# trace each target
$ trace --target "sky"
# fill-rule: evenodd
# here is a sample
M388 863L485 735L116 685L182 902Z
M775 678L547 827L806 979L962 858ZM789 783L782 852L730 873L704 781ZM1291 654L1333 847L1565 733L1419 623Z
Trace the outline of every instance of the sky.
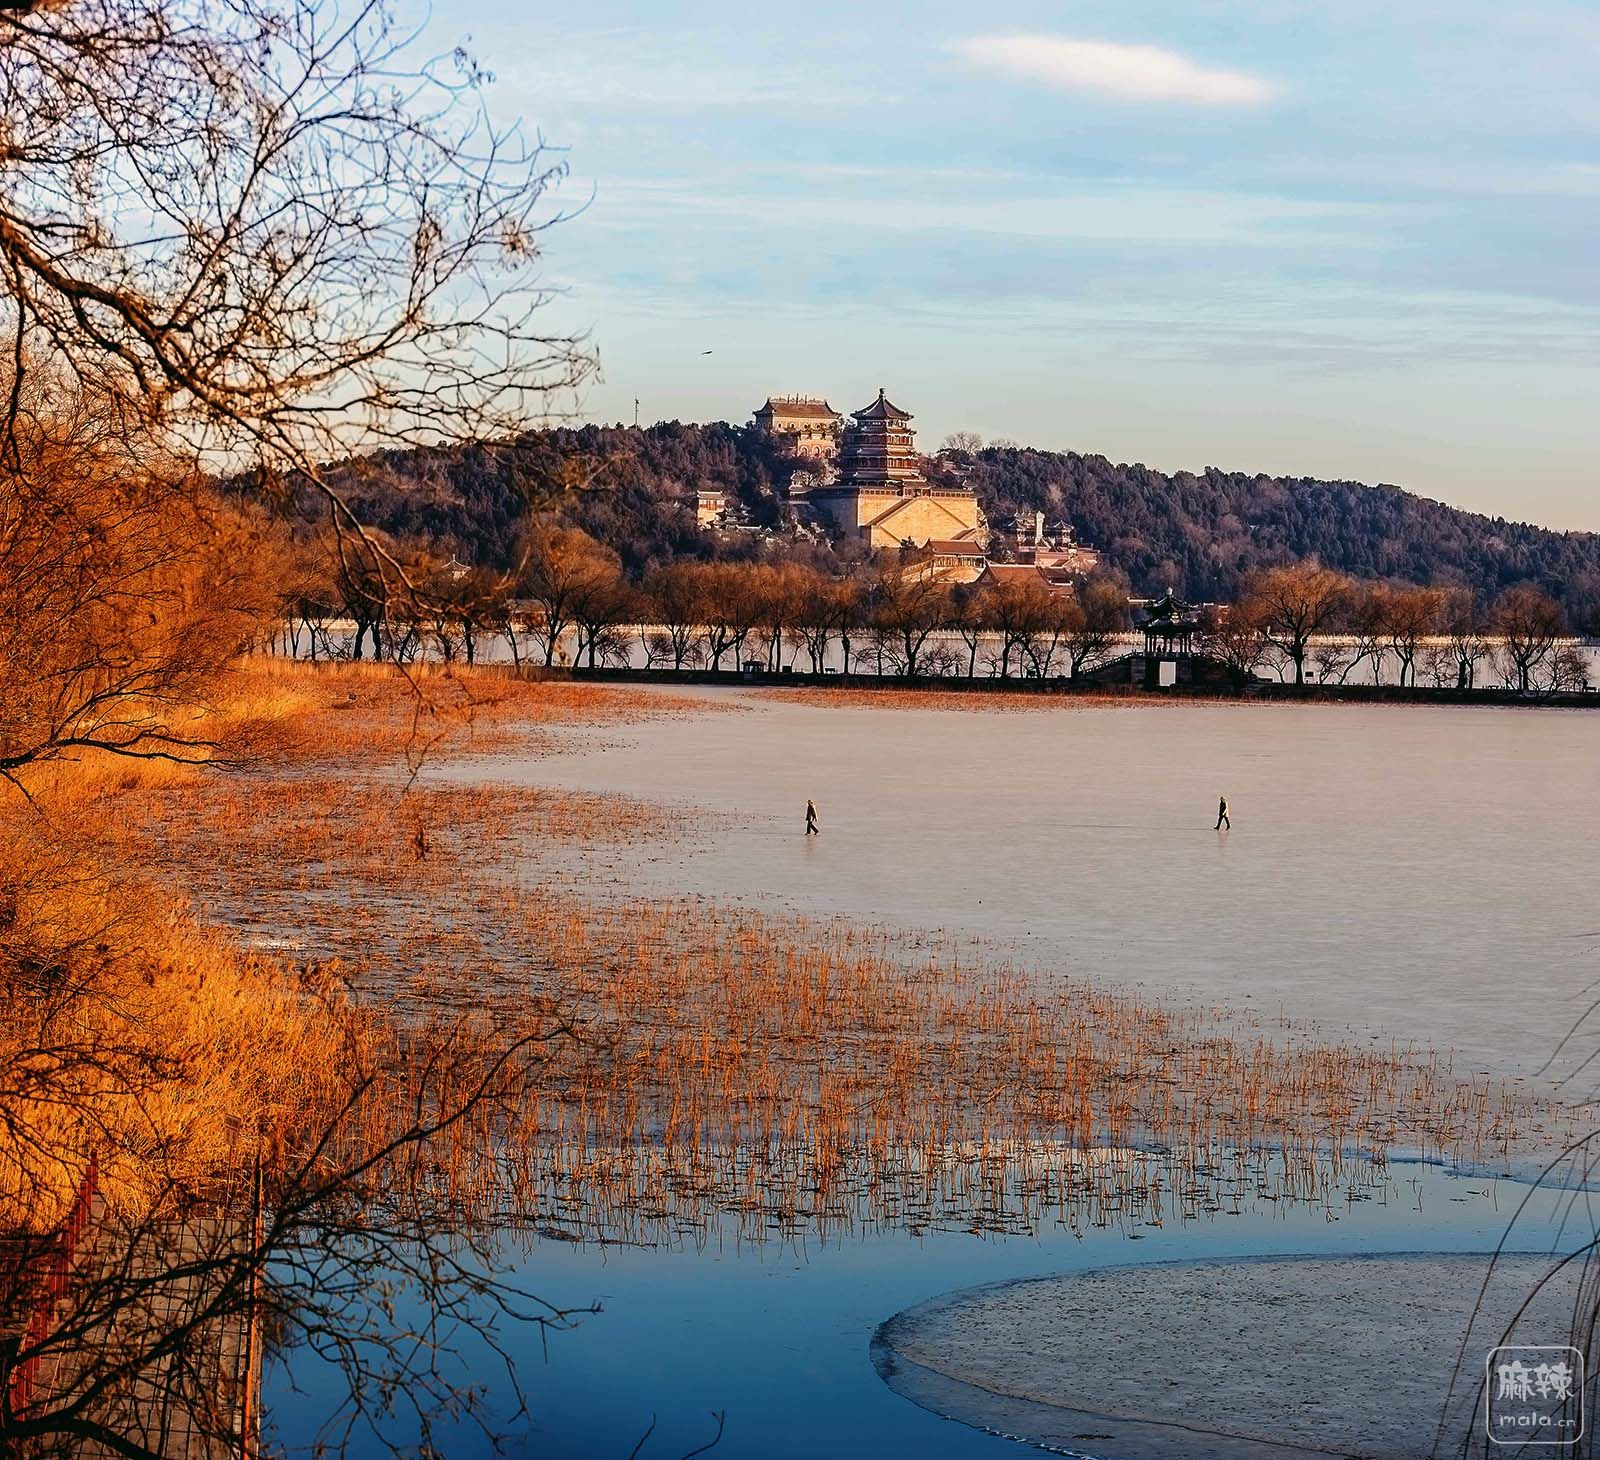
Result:
M859 409L882 387L915 417L925 450L955 430L1170 469L1219 468L1393 483L1471 509L1568 528L1600 529L1600 5L1466 0L1127 0L1045 4L621 4L606 0L489 7L434 0L429 44L466 46L491 72L489 111L542 137L570 168L553 201L572 215L543 235L542 281L556 289L550 324L589 332L603 367L576 407L594 421L679 419L743 421L771 393L824 394L837 409Z

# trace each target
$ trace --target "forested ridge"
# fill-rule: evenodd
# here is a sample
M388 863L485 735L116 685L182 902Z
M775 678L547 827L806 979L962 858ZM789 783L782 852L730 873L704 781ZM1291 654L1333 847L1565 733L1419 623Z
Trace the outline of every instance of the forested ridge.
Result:
M1151 592L1169 584L1194 597L1231 599L1245 573L1314 556L1326 565L1359 578L1471 587L1487 597L1513 584L1531 583L1577 607L1600 598L1600 534L1556 531L1458 509L1390 486L1219 471L1163 473L1141 465L1114 464L1102 456L991 446L964 460L967 475L990 514L1037 508L1070 521L1084 541L1097 547L1140 588Z
M1561 599L1579 622L1591 621L1600 603L1600 534L1557 531L1461 510L1390 486L1220 471L1167 473L1094 455L1000 445L941 453L929 470L970 482L991 519L1034 508L1066 521L1142 594L1170 587L1193 598L1229 599L1250 571L1310 557L1359 578L1471 587L1487 599L1509 585L1531 583ZM400 538L423 538L477 565L503 567L515 552L517 524L529 497L545 497L552 484L578 488L563 494L565 518L616 550L635 575L679 558L803 558L827 569L860 556L855 544L824 545L752 534L708 534L698 529L684 499L697 487L721 488L757 527L783 523L782 486L798 465L749 426L668 422L645 428L585 426L534 431L506 442L384 454L340 469L341 485L361 517Z

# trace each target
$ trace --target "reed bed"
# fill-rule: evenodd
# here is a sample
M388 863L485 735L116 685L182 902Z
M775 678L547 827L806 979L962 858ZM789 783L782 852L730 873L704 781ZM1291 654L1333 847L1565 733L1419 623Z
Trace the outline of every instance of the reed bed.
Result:
M1198 1013L1174 1012L1081 983L1042 982L1014 969L923 951L892 932L839 922L793 922L699 904L627 905L587 920L521 897L500 932L531 954L550 949L551 971L538 981L549 1018L571 1021L581 1035L549 1070L503 1144L515 1211L556 1213L566 1235L639 1241L710 1240L728 1218L739 1236L942 1226L982 1232L1030 1231L1049 1219L1079 1230L1116 1225L1128 1229L1279 1201L1315 1203L1332 1214L1384 1185L1387 1154L1397 1146L1456 1159L1502 1159L1557 1115L1504 1087L1455 1079L1445 1062L1424 1054L1236 1037Z
M142 1214L239 1168L268 1112L280 1128L311 1128L339 1102L339 1075L365 1019L320 971L243 953L232 939L200 924L158 885L108 872L102 859L41 840L0 820L5 936L0 965L6 1017L0 1021L0 1228L48 1230L66 1211L92 1157L99 1162L98 1196L110 1210Z
M1057 984L873 927L775 919L700 903L618 905L583 915L553 897L508 891L474 983L452 992L499 1041L537 1040L515 1101L478 1110L404 1173L468 1219L510 1224L550 1240L670 1244L826 1240L877 1230L1027 1233L1053 1222L1080 1233L1221 1218L1282 1203L1314 1204L1333 1221L1358 1203L1392 1196L1388 1156L1397 1147L1454 1160L1497 1161L1559 1132L1564 1113L1502 1085L1458 1079L1444 1060L1422 1053L1237 1036L1202 1011L1172 1011L1082 984ZM373 1142L435 1097L404 1060L368 1109ZM435 1014L453 1003L449 986L415 991Z
M657 717L698 711L701 707L674 696L640 688L522 677L508 668L417 664L401 669L389 664L347 663L316 664L263 655L248 661L230 680L234 703L255 704L282 724L288 757L300 763L359 762L368 773L384 760L404 760L414 765L431 756L538 746L542 732L557 727L627 724Z
M1425 1051L1328 1045L1297 1029L1234 1024L1214 1010L1179 1010L994 963L963 943L834 921L796 921L710 903L595 899L578 880L531 872L522 836L505 836L499 795L475 788L443 793L431 813L461 820L403 875L387 857L406 853L404 823L360 795L335 798L295 842L264 817L252 825L259 858L232 863L212 900L264 936L293 938L299 957L337 957L356 991L396 1012L395 1029L437 1029L463 1017L482 1022L483 1058L498 1043L532 1038L538 1054L514 1103L489 1107L434 1146L425 1176L466 1213L580 1241L685 1242L834 1236L880 1228L1014 1233L1054 1220L1078 1231L1212 1218L1285 1201L1319 1205L1333 1219L1355 1202L1387 1196L1387 1157L1397 1148L1466 1163L1504 1161L1563 1133L1572 1114L1499 1083L1458 1078L1446 1059ZM365 1106L373 1142L407 1118L428 1092L399 1078ZM602 836L630 836L621 807ZM591 826L582 818L561 823L586 841ZM183 849L169 842L165 861L181 867ZM218 808L219 827L247 810ZM284 849L305 859L285 872Z
M199 794L183 783L127 794L121 852L198 891L210 915L309 965L336 960L358 997L389 1011L395 1058L361 1113L360 1140L378 1142L438 1093L410 1080L415 1042L465 1019L475 1060L519 1038L531 1041L514 1102L494 1101L457 1124L409 1174L467 1213L557 1238L655 1243L821 1238L874 1228L1028 1231L1053 1220L1078 1231L1214 1218L1280 1202L1314 1203L1334 1218L1354 1203L1389 1195L1388 1156L1398 1148L1473 1164L1507 1160L1561 1138L1577 1114L1498 1082L1457 1077L1447 1058L1425 1050L1351 1048L1294 1025L1176 1008L996 963L974 945L836 920L792 920L702 901L654 902L598 892L597 867L623 873L644 842L684 835L673 810L618 798L484 784L403 786L368 773L335 778L316 770L243 777Z
M235 1175L267 1131L285 1142L332 1119L350 1090L351 1073L377 1061L394 1035L370 1002L358 1010L330 958L305 937L259 936L240 946L238 906L206 905L206 893L260 892L266 926L312 927L320 899L329 925L356 928L352 965L398 956L421 967L406 899L425 907L436 867L448 880L488 856L484 843L453 845L452 838L498 823L509 840L624 840L653 812L587 800L474 789L401 792L423 746L433 755L506 743L556 725L600 725L682 710L671 697L591 686L524 681L502 673L344 665L334 669L255 659L223 676L210 703L192 707L201 735L235 770L200 763L132 759L91 752L28 769L21 798L0 807L0 1228L48 1229L69 1203L92 1156L99 1161L101 1199L123 1213L149 1212ZM383 887L388 900L363 919L340 888ZM332 764L344 774L318 778L316 767Z

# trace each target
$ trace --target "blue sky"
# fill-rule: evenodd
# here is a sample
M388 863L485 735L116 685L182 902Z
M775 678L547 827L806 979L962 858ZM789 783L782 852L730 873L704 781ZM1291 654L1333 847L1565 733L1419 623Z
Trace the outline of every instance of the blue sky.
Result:
M434 44L464 41L495 74L489 105L565 149L572 170L560 200L584 211L546 236L545 279L563 289L553 319L592 332L604 370L580 404L591 420L643 419L745 419L769 392L818 392L850 410L884 386L915 415L925 446L956 429L1171 468L1219 467L1386 481L1469 507L1561 526L1600 529L1600 378L1600 5L1427 0L1211 3L680 5L569 3L494 9L440 0L429 25Z

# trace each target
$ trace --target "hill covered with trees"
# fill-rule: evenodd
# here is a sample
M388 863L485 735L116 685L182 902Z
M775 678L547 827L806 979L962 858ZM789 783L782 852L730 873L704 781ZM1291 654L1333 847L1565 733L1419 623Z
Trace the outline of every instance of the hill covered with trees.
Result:
M1528 582L1563 600L1578 618L1600 606L1600 534L1561 532L1457 509L1390 486L1219 471L1163 473L1141 465L1114 464L1103 457L1004 446L946 455L975 488L990 515L1034 508L1068 521L1139 589L1152 592L1169 585L1193 598L1233 598L1243 577L1254 570L1312 557L1352 577L1469 587L1488 599L1509 586Z
M1171 587L1192 599L1229 599L1252 571L1313 557L1356 578L1468 587L1487 600L1511 585L1530 583L1557 597L1584 628L1600 625L1600 534L1556 531L1457 509L1389 486L1209 470L1170 474L1093 455L968 442L928 460L930 475L969 482L991 518L1036 509L1066 521L1143 595ZM565 520L615 549L632 575L681 559L799 559L826 570L844 568L862 556L857 543L821 543L785 532L784 483L803 466L748 426L669 422L645 428L586 426L535 431L506 442L386 454L342 467L335 480L362 518L400 538L422 538L470 563L499 568L512 560L527 504L558 492ZM721 489L755 532L714 534L698 529L688 496L702 487Z
M806 464L786 456L756 430L719 423L701 425L672 422L645 428L586 426L535 431L503 442L384 453L342 465L328 479L361 520L401 540L425 541L473 566L504 570L520 556L522 527L530 507L555 502L564 525L576 527L617 551L631 577L675 561L768 558L813 561L821 568L839 568L866 555L860 548L794 539L786 533L782 488ZM691 493L708 487L723 491L754 532L712 535L697 527Z

